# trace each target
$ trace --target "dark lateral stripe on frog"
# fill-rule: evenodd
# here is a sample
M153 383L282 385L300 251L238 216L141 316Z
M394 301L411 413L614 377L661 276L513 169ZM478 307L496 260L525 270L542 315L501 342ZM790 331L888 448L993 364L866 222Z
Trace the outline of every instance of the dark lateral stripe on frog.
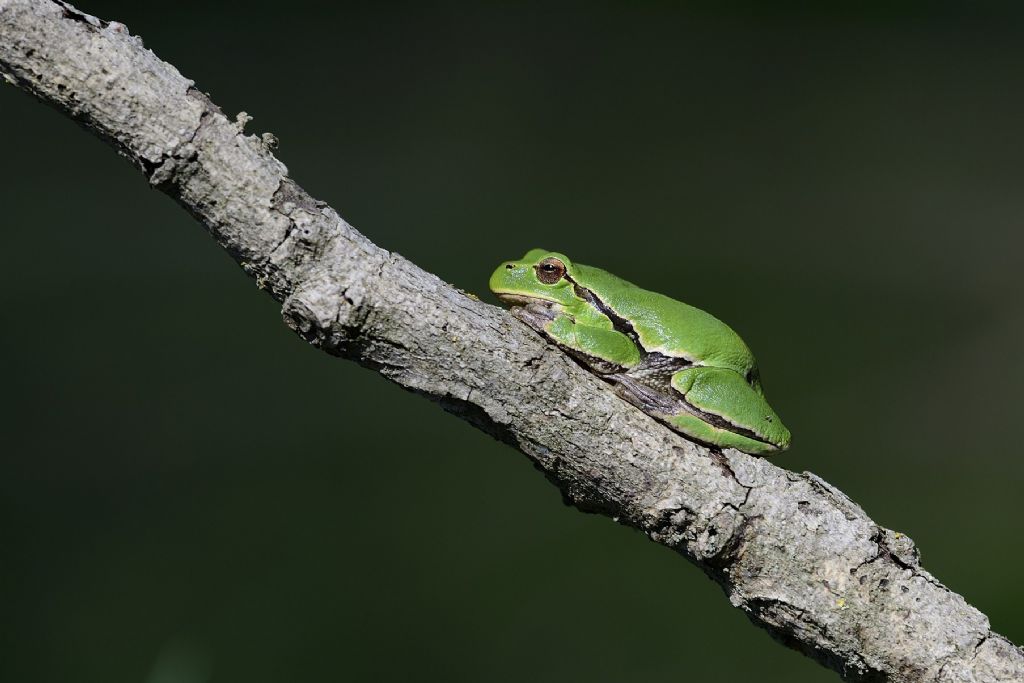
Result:
M687 411L703 421L717 428L722 429L743 436L759 443L774 446L773 444L751 430L747 428L737 425L718 415L700 410L685 400L681 402L685 404Z
M646 356L648 352L640 342L639 337L631 323L618 315L604 302L590 290L577 283L567 272L563 277L573 285L575 294L597 308L612 322L614 329L630 338L642 356Z
M636 346L642 357L640 365L626 372L624 376L629 377L633 371L638 369L642 371L654 365L664 365L667 371L673 361L678 361L678 366L669 373L669 377L679 370L696 365L685 358L668 356L660 353L647 351L640 342L639 337L631 323L618 315L592 291L582 286L566 273L563 277L572 284L576 295L596 307L612 322L614 329L630 338ZM750 429L733 423L721 416L701 410L685 400L685 396L674 390L668 382L663 396L670 397L674 394L683 397L675 402L682 409L714 427L743 436L759 443L772 444ZM745 379L750 382L751 371ZM609 380L614 381L612 377L605 377ZM655 363L648 363L649 359Z
M641 343L638 335L630 322L619 316L613 309L590 290L580 285L566 273L563 277L571 283L577 296L586 300L601 311L612 323L615 330L628 336L634 343L643 358L657 352L648 352ZM743 378L750 384L754 384L760 381L759 370L756 365L748 370ZM676 358L684 362L679 369L696 364L682 356L668 356L658 353L657 355L669 358ZM762 442L761 438L749 437ZM743 427L736 427L734 431L739 430Z

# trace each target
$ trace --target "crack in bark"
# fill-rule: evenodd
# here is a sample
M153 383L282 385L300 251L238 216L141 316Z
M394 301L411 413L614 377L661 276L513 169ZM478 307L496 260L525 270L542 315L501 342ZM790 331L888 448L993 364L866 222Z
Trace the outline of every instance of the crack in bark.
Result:
M198 153L193 144L207 122L211 121L211 116L215 114L223 115L220 109L205 95L191 85L185 95L203 104L203 110L200 115L199 121L186 140L179 143L169 150L164 151L156 161L140 158L141 169L148 178L152 187L168 191L161 186L167 184L174 184L177 176L185 174L188 166L197 160Z
M97 29L106 28L110 23L76 9L68 3L57 0L50 0L60 8L64 17Z

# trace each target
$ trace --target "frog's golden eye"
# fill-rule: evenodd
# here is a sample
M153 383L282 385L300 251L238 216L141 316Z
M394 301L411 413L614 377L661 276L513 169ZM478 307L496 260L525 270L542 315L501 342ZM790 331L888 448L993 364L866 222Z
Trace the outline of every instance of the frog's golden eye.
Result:
M536 266L537 276L541 283L546 284L555 284L565 275L565 266L561 261L555 258L546 258Z

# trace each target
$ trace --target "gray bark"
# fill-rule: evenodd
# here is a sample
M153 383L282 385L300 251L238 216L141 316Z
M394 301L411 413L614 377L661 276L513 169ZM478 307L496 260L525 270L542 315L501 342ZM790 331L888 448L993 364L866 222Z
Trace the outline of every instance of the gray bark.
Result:
M158 187L184 206L281 306L285 323L314 346L370 367L401 386L422 394L525 453L577 508L612 516L683 554L721 584L731 603L783 642L802 651L851 680L910 681L1024 681L1024 651L990 630L987 618L923 569L912 540L877 525L843 493L811 473L796 474L735 451L718 452L693 444L617 398L608 387L500 309L481 302L369 241L324 203L316 201L289 179L286 168L271 154L274 139L244 134L245 114L232 121L171 65L161 61L120 23L101 21L53 0L0 0L0 70L9 82L58 108L112 144Z

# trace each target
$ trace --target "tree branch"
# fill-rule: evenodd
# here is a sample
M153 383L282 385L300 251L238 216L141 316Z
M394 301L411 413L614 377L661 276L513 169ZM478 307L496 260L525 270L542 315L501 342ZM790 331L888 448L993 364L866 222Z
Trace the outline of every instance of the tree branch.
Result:
M314 346L370 367L401 386L424 395L526 454L579 509L610 515L685 555L721 585L732 603L776 637L855 681L1024 681L1024 651L990 630L987 618L921 568L918 554L910 538L880 527L842 493L811 473L795 474L736 451L719 452L693 444L616 397L608 387L501 310L481 302L367 240L324 203L316 201L287 177L287 169L269 152L274 140L244 134L245 115L232 122L171 65L161 61L120 23L102 21L53 0L0 0L0 70L8 81L61 110L115 146L158 187L184 206L281 306L285 323Z

